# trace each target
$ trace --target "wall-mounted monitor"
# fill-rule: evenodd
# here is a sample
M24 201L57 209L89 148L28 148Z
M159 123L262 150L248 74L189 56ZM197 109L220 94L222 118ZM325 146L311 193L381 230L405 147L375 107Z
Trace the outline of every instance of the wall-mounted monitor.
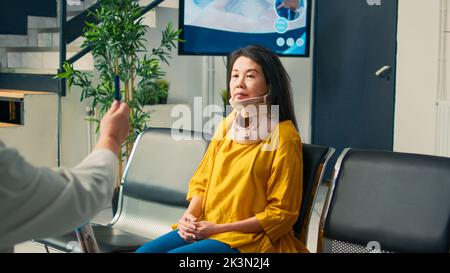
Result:
M182 31L181 37L185 42L179 44L179 55L227 55L239 48L251 44L258 44L271 49L281 56L309 57L311 9L311 0L180 0L180 27Z

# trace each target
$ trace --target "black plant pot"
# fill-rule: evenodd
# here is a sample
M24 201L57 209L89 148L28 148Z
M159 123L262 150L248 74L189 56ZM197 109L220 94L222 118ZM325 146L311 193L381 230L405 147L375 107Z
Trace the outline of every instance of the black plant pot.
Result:
M159 103L162 104L167 104L167 97L160 97L159 99Z

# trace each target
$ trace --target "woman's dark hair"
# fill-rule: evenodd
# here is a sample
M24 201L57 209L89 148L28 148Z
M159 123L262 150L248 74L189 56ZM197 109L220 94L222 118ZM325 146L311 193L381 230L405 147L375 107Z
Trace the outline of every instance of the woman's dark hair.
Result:
M291 120L298 131L297 122L295 116L292 97L292 90L289 76L282 64L278 56L268 49L257 45L250 45L235 51L230 55L228 70L228 82L229 82L234 64L237 59L242 56L249 58L261 66L270 92L268 99L270 105L279 105L279 117L280 121Z

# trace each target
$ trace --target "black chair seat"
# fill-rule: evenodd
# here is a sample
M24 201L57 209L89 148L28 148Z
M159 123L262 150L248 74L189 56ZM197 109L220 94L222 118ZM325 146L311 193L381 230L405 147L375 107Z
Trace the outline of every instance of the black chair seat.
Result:
M106 226L92 224L92 227L101 253L126 252L134 252L139 247L150 240L150 239L116 229ZM67 252L72 252L78 241L75 231L60 236L34 241L48 246L49 247Z
M324 206L319 233L319 251L324 252L392 252L414 253L435 252L448 253L450 248L450 158L426 155L384 151L353 149L344 149L336 163L332 186Z

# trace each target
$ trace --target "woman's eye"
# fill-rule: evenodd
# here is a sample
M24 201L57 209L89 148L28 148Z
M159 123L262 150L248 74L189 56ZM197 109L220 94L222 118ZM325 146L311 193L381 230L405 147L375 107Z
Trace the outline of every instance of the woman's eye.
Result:
M251 74L246 76L249 78L254 78L255 76Z
M236 75L232 75L232 78L238 78L240 76Z

